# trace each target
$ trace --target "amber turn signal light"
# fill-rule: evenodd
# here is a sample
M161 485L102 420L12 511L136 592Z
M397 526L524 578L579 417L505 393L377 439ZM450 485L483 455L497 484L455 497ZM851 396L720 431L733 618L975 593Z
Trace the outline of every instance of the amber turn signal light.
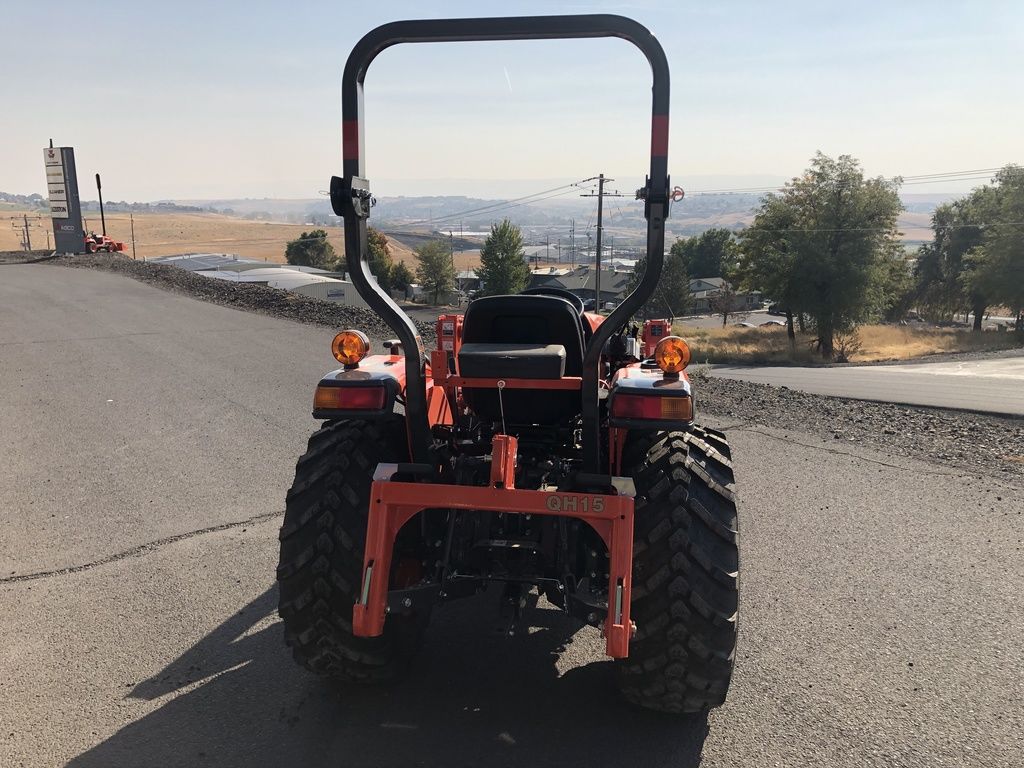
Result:
M667 336L659 341L654 352L655 361L660 369L669 374L677 374L687 367L691 357L689 347L682 338L675 336Z
M346 366L355 366L368 354L370 346L368 337L359 330L345 330L335 336L332 343L332 353L339 362Z

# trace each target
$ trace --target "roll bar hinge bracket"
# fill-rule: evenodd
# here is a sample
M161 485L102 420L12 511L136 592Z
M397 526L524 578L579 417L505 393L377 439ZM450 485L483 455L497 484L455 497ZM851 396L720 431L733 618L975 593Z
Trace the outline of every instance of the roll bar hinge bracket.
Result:
M345 179L332 175L330 186L330 197L333 209L336 215L340 216L353 215L361 219L369 218L371 207L376 204L376 199L371 195L368 180L358 177L351 177L351 185L347 185Z
M645 218L650 219L650 207L652 203L662 203L666 208L669 200L671 186L670 177L666 177L665 189L660 191L653 190L649 176L645 176L645 186L636 190L636 195L635 199L645 201Z

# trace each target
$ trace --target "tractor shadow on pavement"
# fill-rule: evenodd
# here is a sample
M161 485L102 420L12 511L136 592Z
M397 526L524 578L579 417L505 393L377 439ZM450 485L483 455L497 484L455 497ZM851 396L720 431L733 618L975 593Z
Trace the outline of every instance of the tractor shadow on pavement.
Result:
M487 594L436 610L424 650L404 682L384 688L332 684L309 676L294 664L283 644L275 587L266 591L157 674L127 691L127 698L163 702L159 707L68 763L75 768L135 766L365 766L594 766L633 764L684 768L698 765L708 728L706 717L673 718L634 710L621 703L614 690L611 661L598 660L602 643L591 630L574 635L577 626L556 610L534 610L527 615L528 632L510 640L496 630L497 604Z

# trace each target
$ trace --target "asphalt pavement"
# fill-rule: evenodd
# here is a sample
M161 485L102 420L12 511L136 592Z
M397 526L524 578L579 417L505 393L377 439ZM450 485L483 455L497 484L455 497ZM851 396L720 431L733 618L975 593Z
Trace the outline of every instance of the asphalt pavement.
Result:
M596 631L577 628L552 609L533 612L527 634L509 640L497 632L497 603L486 595L437 610L425 647L408 680L389 688L333 685L308 676L289 659L275 612L276 534L295 460L315 425L309 414L313 385L330 364L330 331L211 305L105 273L41 265L0 267L0 425L5 469L0 482L0 766L555 766L1012 766L1024 755L1024 651L1024 487L796 432L717 421L731 434L740 493L742 592L740 647L730 700L708 717L666 718L628 709L613 694L611 669Z
M825 367L806 367L786 366L766 367L715 365L711 367L710 375L787 387L809 393L904 404L967 410L1005 415L1024 416L1024 355L950 362L914 363L891 365Z

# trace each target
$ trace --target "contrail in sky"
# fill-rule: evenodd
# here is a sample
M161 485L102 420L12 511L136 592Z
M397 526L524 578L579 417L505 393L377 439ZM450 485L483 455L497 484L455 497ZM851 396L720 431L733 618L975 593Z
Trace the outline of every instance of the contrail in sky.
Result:
M509 91L512 92L513 89L507 67L503 67L504 72Z

